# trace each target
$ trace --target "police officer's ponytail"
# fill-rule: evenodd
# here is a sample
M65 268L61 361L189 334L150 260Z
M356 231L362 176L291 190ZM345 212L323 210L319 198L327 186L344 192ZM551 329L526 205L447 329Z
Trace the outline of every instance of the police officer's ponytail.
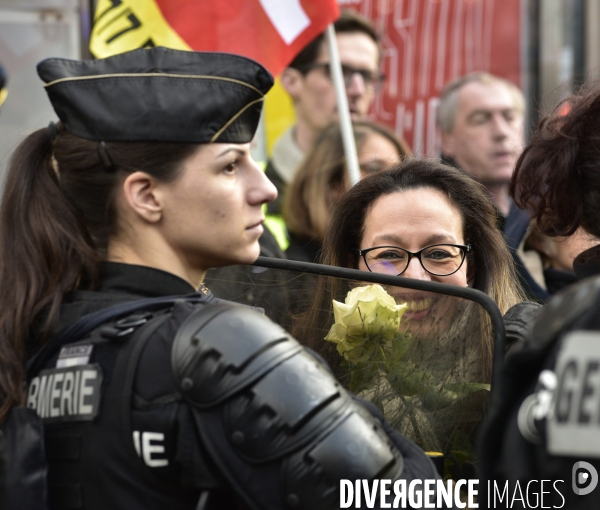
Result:
M44 128L33 133L21 143L11 158L0 213L0 358L0 422L11 407L22 402L24 377L22 367L25 361L51 334L64 294L73 290L93 289L98 281L99 262L104 257L109 237L114 234L117 222L114 200L118 185L126 175L136 170L142 170L165 182L176 178L182 162L197 149L199 145L171 143L119 142L102 144L75 136L67 132L59 125L57 130ZM110 158L110 169L106 164L106 155Z
M66 201L62 195L52 163L52 140L48 129L42 129L33 133L23 141L12 156L5 185L0 215L0 317L0 389L3 400L0 410L0 419L4 418L11 406L20 402L22 397L23 375L22 367L25 357L36 349L36 345L27 342L33 319L38 317L41 310L49 306L48 318L55 317L63 292L74 287L81 273L93 274L97 265L95 254L89 239L73 206Z
M579 93L575 94L559 105L553 114L543 119L538 130L524 150L517 163L510 192L517 205L528 210L535 219L541 231L549 236L570 236L580 227L596 237L600 237L600 83L594 83Z

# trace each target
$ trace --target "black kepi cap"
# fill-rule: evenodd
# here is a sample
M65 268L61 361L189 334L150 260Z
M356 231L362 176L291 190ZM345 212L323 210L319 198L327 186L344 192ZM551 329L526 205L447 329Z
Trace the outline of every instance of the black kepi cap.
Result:
M223 53L182 51L159 47L138 49L103 59L89 60L46 59L38 64L37 69L56 113L67 131L76 136L97 141L211 143L248 143L253 137L258 124L265 94L273 84L273 77L263 66L245 57Z

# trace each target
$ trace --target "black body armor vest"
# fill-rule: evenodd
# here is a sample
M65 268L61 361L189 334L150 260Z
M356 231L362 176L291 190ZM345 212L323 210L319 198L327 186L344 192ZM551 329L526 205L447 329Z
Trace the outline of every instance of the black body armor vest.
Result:
M250 308L195 294L191 300L177 300L165 310L165 298L154 300L163 304L149 307L130 302L112 307L123 311L115 318L110 310L101 310L85 329L74 323L58 344L50 342L30 380L27 403L43 418L49 471L48 477L50 509L203 509L277 510L288 508L319 510L339 507L339 480L405 480L438 478L435 467L417 446L389 428L378 411L346 392L323 364L280 327Z

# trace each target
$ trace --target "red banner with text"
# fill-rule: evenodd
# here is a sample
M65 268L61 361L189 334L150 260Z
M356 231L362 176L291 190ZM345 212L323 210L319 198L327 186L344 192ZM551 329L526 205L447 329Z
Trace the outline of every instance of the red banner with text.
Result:
M445 84L471 71L486 71L505 78L521 87L521 0L339 0L340 7L355 10L373 21L383 37L383 71L388 78L372 109L371 119L386 124L407 140L417 155L437 156L439 149L435 118L439 95Z

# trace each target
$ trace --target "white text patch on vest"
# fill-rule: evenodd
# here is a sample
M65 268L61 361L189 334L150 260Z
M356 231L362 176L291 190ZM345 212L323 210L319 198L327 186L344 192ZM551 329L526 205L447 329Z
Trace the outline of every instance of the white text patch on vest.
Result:
M39 416L46 422L69 421L79 421L92 420L98 413L101 393L102 373L101 367L95 363L90 365L66 367L44 370L31 380L28 391L27 406L36 410Z
M93 345L89 344L70 344L62 347L57 362L56 367L59 368L78 365L88 365L93 349Z
M600 336L597 332L587 331L572 331L565 336L557 358L556 367L557 385L551 409L547 419L547 435L548 451L554 455L582 456L600 458Z

